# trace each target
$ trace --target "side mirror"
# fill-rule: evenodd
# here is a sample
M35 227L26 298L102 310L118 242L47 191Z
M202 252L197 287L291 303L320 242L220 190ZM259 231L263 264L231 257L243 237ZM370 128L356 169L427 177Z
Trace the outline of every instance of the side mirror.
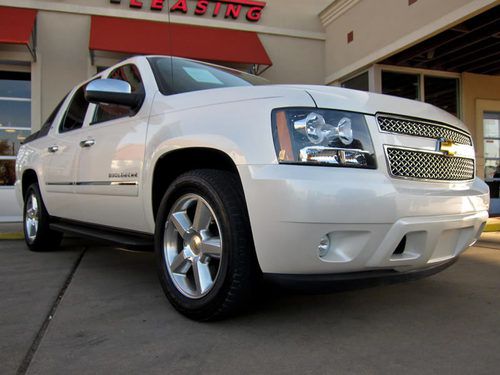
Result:
M88 102L96 104L111 104L120 105L132 108L136 108L140 106L144 99L144 93L132 93L131 87L129 83L125 81L113 79L98 79L90 82L85 89L85 98Z

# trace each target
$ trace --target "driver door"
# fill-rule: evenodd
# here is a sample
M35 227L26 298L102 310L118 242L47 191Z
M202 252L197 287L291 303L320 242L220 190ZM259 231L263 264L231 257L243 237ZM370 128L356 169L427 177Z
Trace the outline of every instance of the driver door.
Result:
M140 108L132 109L116 105L90 105L91 116L89 124L79 135L78 159L76 171L75 198L80 208L77 220L84 222L123 229L146 232L144 209L141 197L141 182L143 170L145 145L149 111L149 102L146 94L146 99ZM138 67L133 64L126 64L117 68L110 73L109 78L123 80L130 84L133 92L144 92L145 88Z

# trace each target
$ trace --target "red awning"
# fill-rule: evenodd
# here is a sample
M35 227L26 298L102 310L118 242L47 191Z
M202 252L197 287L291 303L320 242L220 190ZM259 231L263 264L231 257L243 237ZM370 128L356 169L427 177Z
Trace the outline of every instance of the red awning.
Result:
M0 7L0 43L19 44L29 46L34 27L37 10L6 7Z
M202 60L263 65L273 65L257 34L252 32L187 25L108 17L92 16L90 43L89 50L94 50L135 54L154 54L169 55Z

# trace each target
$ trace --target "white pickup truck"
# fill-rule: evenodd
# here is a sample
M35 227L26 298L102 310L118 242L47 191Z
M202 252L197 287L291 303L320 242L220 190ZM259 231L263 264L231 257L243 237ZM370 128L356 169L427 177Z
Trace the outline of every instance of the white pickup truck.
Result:
M383 279L432 274L447 267L478 238L488 217L489 189L475 174L475 154L471 137L466 127L456 117L428 104L376 94L322 86L274 85L245 73L180 58L151 56L132 58L110 68L73 89L37 133L33 134L20 149L16 165L18 197L24 208L24 227L27 246L34 251L49 251L59 246L63 232L97 237L127 246L155 247L161 284L170 302L182 313L196 320L220 319L234 312L250 298L260 277L305 287L314 283L333 283L340 280Z

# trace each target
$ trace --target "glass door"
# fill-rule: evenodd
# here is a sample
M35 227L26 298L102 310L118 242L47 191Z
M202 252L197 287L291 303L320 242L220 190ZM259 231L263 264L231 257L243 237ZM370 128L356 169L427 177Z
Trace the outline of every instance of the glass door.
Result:
M22 142L31 132L31 80L30 73L0 71L0 222L20 221L22 217L21 210L17 202L14 188L15 178L15 162L17 153Z
M500 112L486 111L483 114L483 144L485 165L484 174L486 183L489 185L490 189L491 204L490 213L492 215L500 215L500 199L499 195L500 185Z
M22 142L31 132L31 88L30 73L8 72L0 72L0 188L9 187L13 187L15 180L15 161L18 150Z

